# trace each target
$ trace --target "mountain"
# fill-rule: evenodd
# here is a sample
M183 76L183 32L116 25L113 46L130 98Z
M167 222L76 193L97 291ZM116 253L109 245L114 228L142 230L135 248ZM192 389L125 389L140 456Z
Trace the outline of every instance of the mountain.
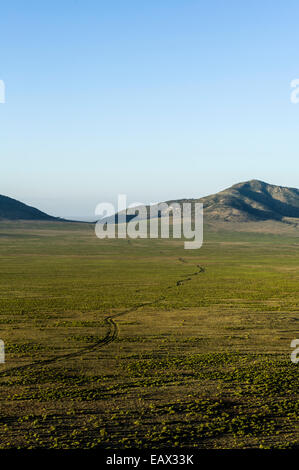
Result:
M295 219L299 219L299 189L273 185L257 180L252 180L245 182L236 184L231 187L213 195L198 199L198 202L202 202L204 206L204 216L206 219L236 222L265 221L274 220L284 222L295 222Z
M168 205L175 203L181 204L187 202L199 202L203 203L204 209L204 220L209 224L214 225L220 223L240 223L251 222L256 223L272 221L289 225L295 227L299 226L299 189L273 185L257 180L248 181L236 184L229 188L212 195L197 199L183 199L167 201ZM31 207L16 200L5 196L0 196L0 219L19 220L28 220L63 221L64 219L53 217L35 208ZM133 217L128 215L127 222ZM161 217L167 214L161 213ZM109 221L109 217L105 220Z
M272 223L271 228L275 222L282 226L291 225L295 227L299 226L299 189L273 185L257 180L248 181L236 184L229 188L215 194L201 198L195 199L181 199L166 201L169 207L176 202L177 204L202 202L204 209L204 221L209 225L214 227L225 224L231 226L235 224L248 225L253 222L256 228L257 222L261 228L264 225L260 222ZM159 218L168 215L169 209L159 212ZM148 214L150 206L147 206ZM128 215L126 220L129 221ZM107 218L108 223L111 221Z
M248 181L236 184L222 191L212 195L197 199L184 199L167 201L168 204L179 203L202 202L204 209L204 219L208 222L247 222L276 221L293 224L299 223L299 189L273 185L257 180Z
M0 195L0 219L13 220L32 220L57 221L62 219L53 217L33 207L27 205L21 202L6 196Z

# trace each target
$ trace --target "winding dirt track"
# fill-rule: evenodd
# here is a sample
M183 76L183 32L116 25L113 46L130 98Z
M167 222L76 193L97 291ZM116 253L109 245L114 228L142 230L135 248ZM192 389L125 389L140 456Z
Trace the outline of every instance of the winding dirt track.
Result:
M64 360L74 358L81 355L96 349L100 349L113 342L118 338L119 331L117 323L113 320L117 318L133 312L145 306L149 306L159 302L165 299L165 296L161 296L150 302L146 302L138 304L131 308L113 315L110 315L104 318L104 322L108 328L106 335L91 345L85 347L76 352L53 357L53 358L37 361L21 366L13 367L7 370L0 372L0 377L4 377L9 376L27 369L40 368L45 365ZM190 274L186 277L178 280L175 284L171 285L167 289L173 288L191 280L193 276L205 272L205 268L197 264L198 271ZM186 261L179 257L179 261L186 262Z

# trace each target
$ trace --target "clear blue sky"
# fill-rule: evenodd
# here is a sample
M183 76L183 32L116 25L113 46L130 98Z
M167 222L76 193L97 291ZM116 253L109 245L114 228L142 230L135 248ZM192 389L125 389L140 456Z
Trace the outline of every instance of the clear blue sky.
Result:
M299 4L297 0L210 1L192 0L77 0L19 1L1 2L0 29L0 78L6 83L6 104L0 104L0 150L1 158L0 193L14 197L55 215L63 216L90 215L99 201L114 201L118 193L127 193L130 201L150 202L183 197L197 197L218 191L237 182L257 178L272 183L298 187L299 106L290 103L290 81L299 77Z

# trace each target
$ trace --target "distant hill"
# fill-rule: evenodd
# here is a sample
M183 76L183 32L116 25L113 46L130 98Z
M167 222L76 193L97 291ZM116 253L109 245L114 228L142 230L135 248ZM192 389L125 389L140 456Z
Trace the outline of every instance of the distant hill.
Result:
M236 184L231 187L213 195L199 199L198 202L202 202L204 206L204 218L212 220L217 220L229 222L239 222L262 221L273 220L285 222L290 222L294 219L299 219L299 189L273 185L257 180L252 180L245 182Z
M276 222L291 225L294 227L299 227L299 189L273 185L257 180L248 181L236 184L229 188L212 195L197 199L182 199L167 201L168 204L177 203L181 204L185 202L199 202L203 203L204 209L204 221L212 226L221 224L230 225L238 224L245 225L249 225L243 223L254 223L255 227L258 223L262 226L261 222ZM57 218L49 215L33 207L27 205L14 199L0 195L0 219L17 220L27 220L64 221L64 219ZM113 220L109 217L106 220L108 223ZM127 222L133 217L128 215ZM161 216L166 215L162 213Z
M57 220L63 220L49 215L33 207L27 205L19 201L12 198L6 196L0 195L0 219L11 220L30 220L59 221Z
M299 227L299 189L273 185L257 180L248 181L236 184L229 188L215 194L201 198L195 199L181 199L166 201L169 206L175 203L179 204L201 202L204 208L204 223L211 227L230 227L234 229L238 224L240 229L247 227L251 224L253 228L259 230L264 227L267 231L271 231L273 227L291 226L294 228ZM159 213L160 218L167 215L169 210ZM113 218L107 218L108 224ZM148 210L149 215L149 205Z

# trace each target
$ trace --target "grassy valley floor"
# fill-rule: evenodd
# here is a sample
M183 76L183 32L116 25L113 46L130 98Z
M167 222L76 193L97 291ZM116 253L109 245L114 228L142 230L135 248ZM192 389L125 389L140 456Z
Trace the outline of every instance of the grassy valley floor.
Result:
M158 448L178 446L202 448L292 448L298 446L298 365L290 361L290 342L298 336L299 306L298 294L299 276L299 238L296 234L230 233L226 231L206 233L203 247L199 250L184 250L181 240L98 240L91 225L49 222L38 223L0 222L0 338L5 341L6 362L0 366L0 448Z

